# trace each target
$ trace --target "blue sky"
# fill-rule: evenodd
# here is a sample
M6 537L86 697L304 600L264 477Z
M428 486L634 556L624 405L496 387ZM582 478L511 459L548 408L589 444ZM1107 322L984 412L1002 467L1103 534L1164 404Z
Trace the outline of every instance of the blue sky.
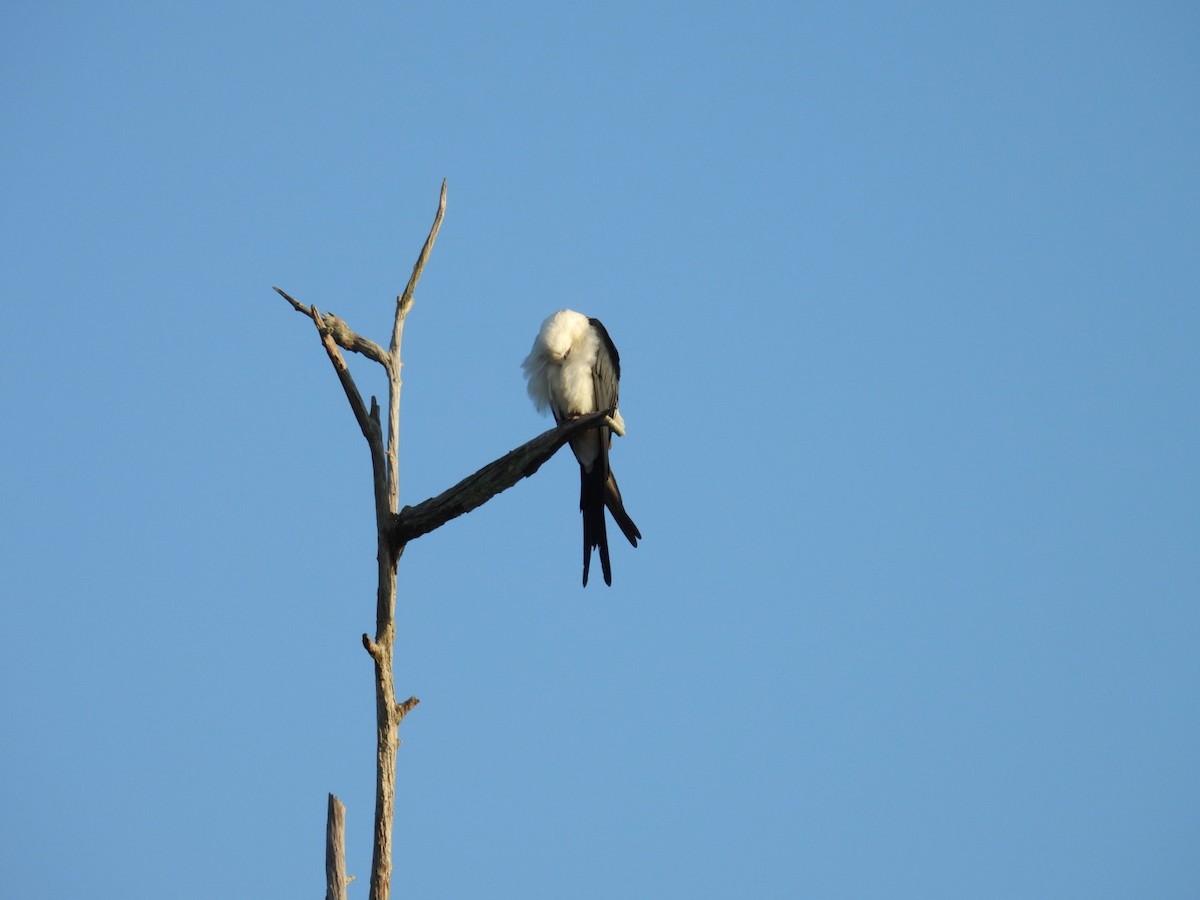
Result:
M6 11L0 31L0 294L4 299L0 703L5 885L20 897L319 896L326 791L347 802L351 897L366 897L373 794L373 691L360 633L373 629L373 525L367 450L311 327L269 289L275 283L380 341L447 179L448 214L405 330L401 502L417 503L541 431L518 368L543 317L566 305L603 319L622 353L625 437L612 458L642 545L613 544L614 587L580 588L576 469L567 454L483 508L410 545L401 563L397 689L424 702L403 724L396 831L396 894L425 897L1195 897L1200 890L1200 589L1200 239L1200 14L1189 4L329 4L45 4ZM364 392L382 392L380 373L353 361Z

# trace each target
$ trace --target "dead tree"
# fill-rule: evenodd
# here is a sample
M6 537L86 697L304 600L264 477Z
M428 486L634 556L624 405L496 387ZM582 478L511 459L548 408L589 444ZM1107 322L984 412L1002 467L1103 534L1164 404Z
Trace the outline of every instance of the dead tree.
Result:
M403 293L397 297L390 344L387 349L355 332L338 316L301 303L278 287L273 288L297 311L311 318L370 450L377 531L377 566L378 576L375 635L362 634L362 643L374 662L377 717L376 802L369 900L387 900L390 894L396 763L399 723L419 702L415 696L396 702L393 662L397 565L407 543L472 510L534 472L575 434L609 421L612 409L567 421L493 461L438 496L399 510L398 465L399 409L402 365L400 350L406 316L412 307L414 292L440 229L446 205L446 185L443 181L436 216ZM372 395L369 408L364 402L343 356L342 349L361 354L383 366L389 383L386 437L377 400ZM327 898L344 898L346 882L343 839L344 809L331 793L327 826Z

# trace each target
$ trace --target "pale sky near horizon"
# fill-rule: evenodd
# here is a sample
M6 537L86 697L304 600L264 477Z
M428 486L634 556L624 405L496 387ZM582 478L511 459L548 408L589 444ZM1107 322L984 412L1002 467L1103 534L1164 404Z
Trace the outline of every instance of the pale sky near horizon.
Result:
M373 688L359 634L374 627L374 543L367 450L311 326L270 290L274 283L382 342L447 178L447 216L405 329L401 502L418 503L549 426L527 399L519 365L545 315L566 306L602 319L622 353L624 437L612 460L642 545L613 540L613 585L581 588L577 474L568 453L487 506L410 545L401 563L397 691L423 700L401 729L394 895L420 897L1193 898L1200 894L1200 54L1200 10L1183 3L329 4L28 4L0 15L0 294L3 298L0 661L0 871L13 898L320 897L326 792L346 801L351 897L366 898L373 795ZM384 389L368 361L351 360L364 393Z

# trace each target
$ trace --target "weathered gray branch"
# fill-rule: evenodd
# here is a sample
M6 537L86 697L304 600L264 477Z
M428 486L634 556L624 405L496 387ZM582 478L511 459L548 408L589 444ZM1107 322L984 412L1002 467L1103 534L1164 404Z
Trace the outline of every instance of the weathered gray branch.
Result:
M363 355L387 367L388 353L380 345L357 334L339 317L331 313L318 313L314 307L306 307L279 287L275 286L272 288L285 299L297 311L313 319L318 326L328 332L337 344L343 348Z
M331 793L328 796L326 845L326 879L327 883L326 900L347 900L346 886L353 879L346 876L345 859L345 838L344 833L345 807L335 795Z
M373 486L377 516L377 525L381 530L385 528L394 511L388 505L388 491L383 440L380 432L377 403L373 396L371 410L367 409L332 332L325 326L325 319L314 305L311 309L311 317L318 331L323 345L338 376L359 426L369 446L373 477Z
M547 431L482 468L441 494L414 506L404 508L397 517L392 532L392 546L402 549L404 544L439 527L448 521L473 510L524 478L532 475L574 435L601 424L612 411L608 410L573 419Z
M399 464L398 460L399 424L399 406L402 383L401 375L402 363L400 352L405 320L412 305L414 292L440 230L446 207L446 180L442 181L438 206L433 223L403 292L398 296L389 351L385 365L389 381L387 464L389 480L389 508L392 513L397 512L399 500Z
M297 311L306 315L314 322L322 343L342 385L371 453L377 529L378 578L376 628L374 640L364 633L363 642L374 663L377 709L377 771L370 900L388 900L390 894L396 763L399 723L419 701L414 696L399 704L395 698L393 662L395 635L396 571L403 546L390 540L398 508L398 459L400 375L400 343L404 320L412 305L414 291L436 239L444 215L446 200L446 184L443 180L436 216L403 293L398 297L389 350L357 334L340 317L305 306L278 287L274 289ZM370 408L366 406L340 350L355 351L381 364L387 373L389 393L386 443L382 433L378 401L372 396Z

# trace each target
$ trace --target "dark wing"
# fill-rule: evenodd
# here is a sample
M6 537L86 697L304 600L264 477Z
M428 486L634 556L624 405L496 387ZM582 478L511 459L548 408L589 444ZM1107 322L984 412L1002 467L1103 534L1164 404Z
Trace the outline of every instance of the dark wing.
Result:
M594 318L589 318L589 323L600 339L600 344L592 371L595 411L614 410L618 405L620 366L618 353L610 337L601 322ZM611 432L606 426L600 426L598 430L600 437L600 456L601 470L606 481L609 471L608 451L611 445Z
M608 457L611 435L607 427L601 425L597 430L599 437L599 455L589 472L581 467L581 493L580 506L583 517L583 585L587 584L591 551L594 546L599 549L603 577L606 584L611 585L611 570L604 512L606 504L607 485L611 479ZM592 371L595 411L614 410L618 403L619 380L619 356L604 326L596 318L589 318L589 324L599 339L600 344Z
M600 339L600 347L593 373L593 381L597 410L616 409L619 404L620 361L618 352L611 338L600 321L591 317L588 321ZM604 501L626 538L636 547L641 534L625 510L619 489L609 466L608 455L612 437L607 428L601 428L601 458L605 475Z
M611 338L603 325L598 319L589 318L589 323L600 339L600 346L593 372L593 378L595 391L596 411L615 409L618 405L620 370L619 354Z

